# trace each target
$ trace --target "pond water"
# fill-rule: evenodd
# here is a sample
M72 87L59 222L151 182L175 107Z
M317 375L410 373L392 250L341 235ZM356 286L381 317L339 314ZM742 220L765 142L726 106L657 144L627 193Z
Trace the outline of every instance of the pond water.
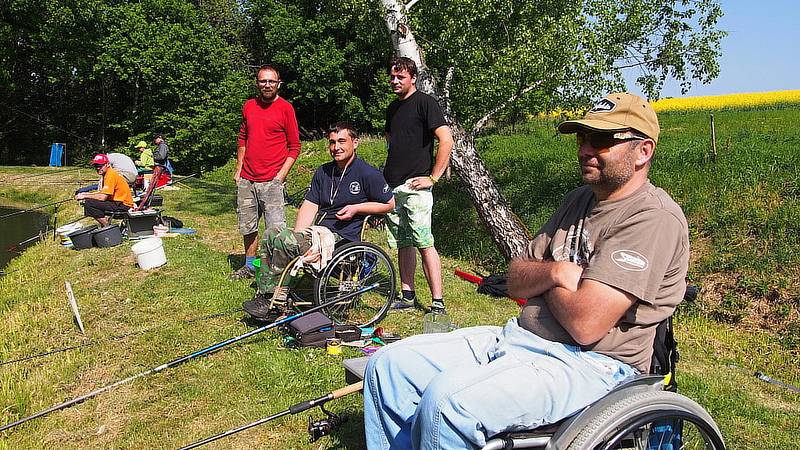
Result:
M19 244L37 235L42 230L46 229L49 216L36 211L32 211L0 219L0 271L29 244L23 245ZM20 209L0 206L0 216L20 211Z

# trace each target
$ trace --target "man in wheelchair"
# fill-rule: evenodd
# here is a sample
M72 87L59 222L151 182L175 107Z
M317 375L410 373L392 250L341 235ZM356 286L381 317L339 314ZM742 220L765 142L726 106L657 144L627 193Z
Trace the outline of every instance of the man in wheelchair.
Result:
M285 291L289 280L282 276L287 265L298 256L303 256L305 261L313 264L326 257L324 249L342 241L359 242L364 219L369 215L386 213L394 209L394 197L381 172L358 157L356 152L359 142L357 130L348 122L337 122L328 129L328 147L333 161L320 166L313 176L310 187L298 212L294 229L273 226L267 230L260 246L261 272L257 281L258 291L254 299L243 303L243 309L256 319L267 320L271 318L270 299L277 292ZM313 245L315 240L321 245Z
M647 101L627 93L616 93L601 99L582 119L560 123L558 132L576 135L581 174L585 185L567 194L560 207L532 240L524 257L514 259L509 266L509 295L529 299L518 317L510 319L504 327L484 326L461 329L445 334L418 335L383 348L369 359L364 381L366 439L369 449L449 449L482 447L490 436L507 431L531 429L566 418L602 397L624 379L649 370L656 326L671 315L685 293L689 254L688 226L681 209L666 192L649 183L648 174L660 130L656 115Z

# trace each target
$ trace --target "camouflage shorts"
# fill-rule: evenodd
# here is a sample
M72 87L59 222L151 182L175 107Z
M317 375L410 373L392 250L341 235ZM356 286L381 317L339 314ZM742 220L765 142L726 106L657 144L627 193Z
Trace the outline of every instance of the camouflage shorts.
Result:
M239 232L242 236L258 232L258 220L263 215L266 227L275 226L285 226L283 187L281 182L277 179L266 182L254 182L241 178L237 187L237 208Z
M435 246L431 223L433 200L431 188L418 190L411 189L405 183L393 189L395 201L395 209L387 215L387 237L390 248L402 248L406 247L427 248Z

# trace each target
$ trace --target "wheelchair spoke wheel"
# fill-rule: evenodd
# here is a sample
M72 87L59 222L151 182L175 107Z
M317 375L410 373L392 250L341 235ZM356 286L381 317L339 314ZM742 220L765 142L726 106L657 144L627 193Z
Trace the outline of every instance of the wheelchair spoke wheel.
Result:
M677 393L666 391L651 391L636 394L610 405L598 413L576 437L570 445L569 450L600 450L621 449L644 450L724 450L725 446L721 433L711 417L702 407L692 400Z
M365 327L373 325L381 320L388 311L396 291L395 270L388 256L379 247L366 243L349 243L337 250L329 264L325 268L316 282L315 304L319 304L370 285L377 283L378 287L368 292L324 309L325 314L337 323L343 323Z

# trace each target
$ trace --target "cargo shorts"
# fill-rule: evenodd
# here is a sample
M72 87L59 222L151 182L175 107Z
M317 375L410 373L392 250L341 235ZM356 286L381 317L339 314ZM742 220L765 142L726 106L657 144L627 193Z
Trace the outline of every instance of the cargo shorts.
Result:
M258 232L258 219L263 215L266 227L275 226L285 226L284 201L283 185L279 180L275 179L265 182L255 182L240 178L237 188L237 210L239 231L242 236Z
M432 232L432 218L433 196L430 188L418 190L412 189L405 183L393 189L395 204L395 209L387 214L387 238L390 248L403 248L408 247L425 248L434 247L434 238Z

